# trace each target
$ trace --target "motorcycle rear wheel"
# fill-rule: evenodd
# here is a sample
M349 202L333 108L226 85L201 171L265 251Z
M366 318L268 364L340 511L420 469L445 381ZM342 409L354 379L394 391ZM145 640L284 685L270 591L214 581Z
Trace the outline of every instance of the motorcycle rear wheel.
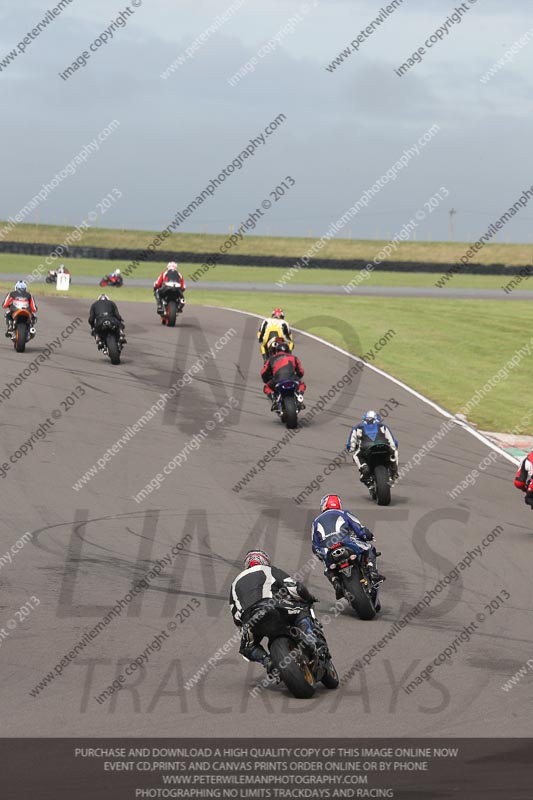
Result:
M16 352L20 353L25 352L27 327L25 322L20 322L16 324L15 333L14 345Z
M281 679L291 694L295 697L301 699L307 699L313 696L315 692L313 676L308 666L301 666L296 658L292 656L293 652L298 649L297 644L292 640L286 637L278 637L270 644L270 655L275 666L279 672Z
M376 610L372 600L366 592L361 583L361 575L355 568L350 577L342 575L341 578L347 597L351 605L361 620L372 620L376 615Z
M390 488L387 468L382 465L377 465L374 470L374 474L376 489L376 494L377 504L383 506L389 505L391 501L391 492Z
M297 427L297 415L296 402L295 398L290 396L283 397L283 420L285 424L288 429L293 429Z
M120 351L115 333L110 333L107 335L106 344L110 360L113 365L117 365L120 364Z
M166 323L168 327L174 327L176 323L177 306L175 300L169 300L166 307Z

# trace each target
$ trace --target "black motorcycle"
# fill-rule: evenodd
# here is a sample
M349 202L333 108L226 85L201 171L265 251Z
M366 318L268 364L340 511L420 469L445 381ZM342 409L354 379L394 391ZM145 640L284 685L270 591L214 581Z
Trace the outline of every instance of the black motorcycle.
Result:
M385 506L390 504L391 500L391 486L392 482L391 471L391 452L389 446L385 443L376 443L364 451L364 457L368 466L370 471L365 483L368 487L371 499L377 502L378 505Z
M379 587L374 585L367 562L372 545L363 541L354 542L353 546L344 542L336 542L329 546L326 563L330 574L337 577L341 584L345 597L361 620L372 620L381 607L378 597Z
M124 343L121 328L119 321L113 318L107 318L101 324L98 333L100 340L98 343L98 348L104 355L108 355L112 364L116 365L120 364L121 353Z
M261 622L261 629L268 638L268 646L273 665L272 674L283 682L292 695L297 698L311 698L316 690L316 684L321 682L327 689L336 689L339 684L339 678L330 656L327 644L313 610L307 606L300 606L280 600L275 607L269 609ZM314 622L314 641L309 641L304 632L293 624L294 619L304 610L308 610Z
M161 308L158 312L161 318L161 323L170 327L174 327L176 323L177 314L183 312L184 300L180 283L176 282L168 282L159 289L159 296Z
M297 427L298 421L298 413L303 407L301 396L298 392L299 382L296 380L288 379L277 383L274 389L275 410L288 429L293 429Z
M56 284L58 274L61 274L71 275L70 271L65 269L63 273L59 273L55 270L49 270L47 275L45 278L45 283L50 284ZM71 281L72 283L72 276Z

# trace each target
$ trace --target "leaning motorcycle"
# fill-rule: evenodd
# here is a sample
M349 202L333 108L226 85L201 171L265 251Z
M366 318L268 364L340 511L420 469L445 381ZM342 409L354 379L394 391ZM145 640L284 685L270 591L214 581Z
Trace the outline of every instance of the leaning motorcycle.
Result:
M33 316L30 307L29 299L23 298L15 298L11 305L11 320L10 337L13 341L15 350L20 353L24 352L26 344L30 339L34 338L36 331L32 324L32 320Z
M288 379L280 382L275 385L274 389L275 411L289 430L297 427L298 421L298 414L302 407L301 395L298 394L299 381Z
M327 689L336 689L339 684L338 674L332 661L324 638L312 609L310 609L310 614L314 621L314 626L320 646L317 648L316 643L308 641L303 631L292 624L298 614L309 607L296 606L291 602L281 601L268 614L262 626L268 639L269 652L273 663L273 674L278 676L292 695L297 698L311 698L316 690L316 685L321 682Z
M117 276L109 275L105 275L101 280L99 284L101 288L110 286L119 288L123 286L123 279L121 275Z
M381 607L378 600L379 586L374 585L367 562L372 547L370 543L359 540L350 544L336 541L328 547L326 563L329 574L337 577L341 584L344 595L361 620L372 620Z
M162 310L158 312L161 318L161 323L170 327L174 327L176 323L177 312L182 314L184 303L181 286L179 282L168 282L159 289L159 296Z
M120 364L121 353L123 346L120 323L115 318L107 318L101 324L98 333L100 338L99 349L103 354L108 356L112 364L116 365Z
M375 443L365 451L365 459L370 469L370 473L366 483L372 500L376 501L378 505L385 506L390 504L391 500L391 454L389 446L385 443Z

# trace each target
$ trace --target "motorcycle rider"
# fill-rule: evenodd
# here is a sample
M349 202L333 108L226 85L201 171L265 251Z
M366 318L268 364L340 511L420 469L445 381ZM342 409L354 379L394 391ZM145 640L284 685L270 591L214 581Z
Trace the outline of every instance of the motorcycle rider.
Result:
M100 294L97 300L91 305L89 315L88 321L91 328L91 335L94 337L100 351L103 345L99 334L102 324L106 318L112 318L118 321L120 325L120 343L127 343L125 335L125 324L116 304L105 294Z
M329 548L333 544L333 540L324 541L334 535L339 543L343 543L352 548L357 545L358 541L369 542L374 541L374 535L357 517L347 510L343 510L341 500L338 495L330 494L323 497L320 503L320 514L313 520L311 532L313 553L324 565L324 573L332 585L335 591L336 599L341 599L343 595L342 583L337 576L331 574L329 567L328 556ZM378 572L376 563L379 553L372 544L371 552L371 559L367 563L374 586L384 581L385 577ZM377 605L376 610L380 610Z
M284 380L299 380L299 386L295 396L300 408L304 410L303 396L306 386L301 379L304 375L304 371L299 359L290 353L290 345L282 338L277 338L268 342L268 352L267 359L261 371L261 376L264 383L264 394L272 401L271 410L275 411L276 407L274 389L276 384Z
M273 665L271 658L260 642L279 621L279 613L276 608L276 601L281 605L293 604L296 608L304 602L310 609L302 609L292 620L294 625L301 630L307 642L318 649L325 658L329 657L329 652L318 622L311 609L313 603L318 602L303 583L292 578L287 572L272 565L270 557L264 550L251 550L244 557L244 571L239 573L231 585L229 602L234 623L242 632L240 652L246 660L260 663L271 673Z
M526 494L524 500L533 510L533 450L523 459L518 469L514 479L514 485Z
M367 485L370 477L370 468L366 460L366 455L369 447L376 443L386 443L390 449L390 465L391 479L396 480L398 476L398 443L389 428L381 420L380 415L371 409L363 414L362 421L353 427L348 438L346 448L348 452L353 454L353 461L359 470L361 482Z
M165 270L158 277L153 286L154 296L157 303L157 313L161 314L163 310L161 299L166 284L170 282L180 283L178 312L182 312L185 303L184 293L186 289L183 276L179 271L177 262L169 262Z
M32 328L36 327L37 319L36 313L37 311L37 306L33 297L27 289L27 284L23 281L17 281L13 290L9 292L5 297L2 308L6 309L5 318L7 327L5 335L8 339L12 334L13 330L12 307L14 299L23 299L28 301L30 310L32 314L31 323Z
M265 361L268 359L268 344L270 340L277 338L285 339L288 343L290 352L292 352L294 345L291 329L285 319L284 311L280 308L278 308L273 311L270 319L264 319L259 329L257 334L261 349L261 352Z

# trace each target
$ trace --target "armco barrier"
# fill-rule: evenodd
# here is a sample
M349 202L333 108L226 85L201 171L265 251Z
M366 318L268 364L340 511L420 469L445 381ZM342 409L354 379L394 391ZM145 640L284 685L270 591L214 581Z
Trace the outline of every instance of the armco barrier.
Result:
M143 250L81 246L63 246L61 260L80 258L129 262L138 260L142 263L149 262L166 262L176 260L181 263L204 263L216 254L208 252L168 251L158 250L146 258ZM217 253L217 265L223 265L290 268L299 260L295 257L245 255L223 255ZM373 267L373 271L414 272L442 274L457 266L456 264L415 262L407 261L389 261ZM0 242L0 252L5 253L45 256L61 245L38 243L10 242ZM499 264L484 265L472 263L460 267L460 274L517 275L524 267ZM308 268L321 268L345 270L360 270L367 267L368 261L357 259L311 259Z

